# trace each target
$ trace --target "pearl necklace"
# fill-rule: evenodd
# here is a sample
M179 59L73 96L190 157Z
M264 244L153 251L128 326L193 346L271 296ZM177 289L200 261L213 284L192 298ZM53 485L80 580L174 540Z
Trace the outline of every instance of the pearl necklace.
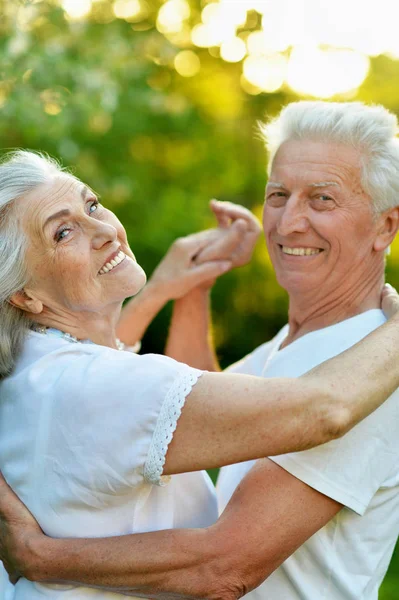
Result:
M57 329L33 323L30 328L35 332L47 335L52 335L63 338L72 343L88 343L95 344L90 340L80 340L71 334ZM127 349L125 344L118 339L116 339L117 350L122 351Z

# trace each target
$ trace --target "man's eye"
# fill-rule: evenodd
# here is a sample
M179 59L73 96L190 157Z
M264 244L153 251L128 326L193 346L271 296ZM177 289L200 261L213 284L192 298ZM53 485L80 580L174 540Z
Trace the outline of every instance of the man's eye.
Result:
M320 195L317 197L323 201L328 201L333 199L330 196L326 195Z

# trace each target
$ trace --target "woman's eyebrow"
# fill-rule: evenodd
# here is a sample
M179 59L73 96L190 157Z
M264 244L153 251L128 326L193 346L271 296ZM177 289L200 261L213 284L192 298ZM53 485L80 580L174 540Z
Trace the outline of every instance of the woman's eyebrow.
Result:
M44 230L48 224L52 221L57 219L61 217L68 216L71 214L69 209L61 209L61 210L49 216L46 220L44 224L43 229ZM90 189L87 186L83 186L81 190L81 196L83 200L85 199L88 194L92 193Z
M44 230L48 224L52 221L61 217L68 216L70 215L70 210L68 209L63 209L49 216L46 220L44 224L43 229Z

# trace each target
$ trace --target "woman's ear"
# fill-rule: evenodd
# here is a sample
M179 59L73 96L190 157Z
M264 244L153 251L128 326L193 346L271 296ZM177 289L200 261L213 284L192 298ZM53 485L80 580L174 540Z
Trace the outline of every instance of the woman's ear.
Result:
M9 301L12 305L26 312L34 314L40 314L43 310L43 305L41 301L31 296L24 291L26 290L21 290L12 295Z
M399 227L399 206L382 213L379 217L379 221L380 221L373 247L375 251L385 251L390 245L395 237Z

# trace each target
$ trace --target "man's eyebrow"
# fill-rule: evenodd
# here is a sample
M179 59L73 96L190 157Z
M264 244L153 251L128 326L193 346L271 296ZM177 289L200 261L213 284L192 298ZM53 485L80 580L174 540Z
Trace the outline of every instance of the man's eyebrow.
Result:
M268 187L279 188L283 188L285 187L284 184L277 182L269 181L267 184Z
M322 182L318 182L309 184L308 187L319 188L321 188L331 186L338 186L339 188L339 184L337 182L333 181L326 181Z

